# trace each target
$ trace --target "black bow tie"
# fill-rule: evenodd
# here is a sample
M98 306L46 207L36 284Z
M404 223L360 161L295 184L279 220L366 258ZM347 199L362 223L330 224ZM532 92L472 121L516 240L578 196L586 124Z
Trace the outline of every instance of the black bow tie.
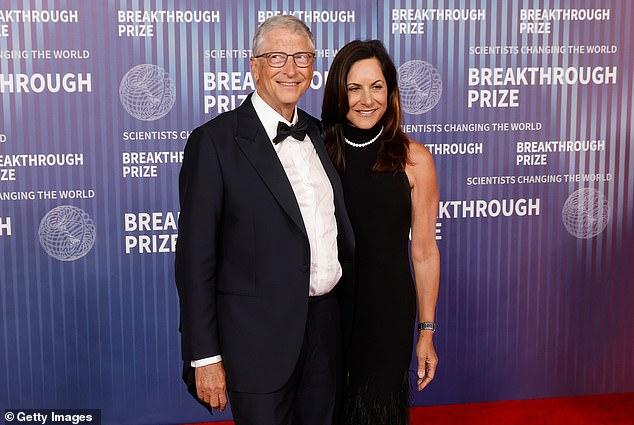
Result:
M308 129L308 119L304 116L298 120L298 121L295 125L289 126L282 122L278 122L277 134L273 140L273 143L276 144L284 140L289 136L300 141L303 141L307 133Z

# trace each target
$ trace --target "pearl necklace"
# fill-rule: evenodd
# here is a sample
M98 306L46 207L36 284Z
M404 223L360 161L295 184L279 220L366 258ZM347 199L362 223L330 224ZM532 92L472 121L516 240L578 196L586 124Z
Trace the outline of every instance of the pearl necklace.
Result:
M371 144L377 140L380 136L381 135L383 130L383 126L382 126L378 134L374 137L368 141L363 143L356 143L351 141L344 137L345 142L349 145L355 147L359 148L367 146Z

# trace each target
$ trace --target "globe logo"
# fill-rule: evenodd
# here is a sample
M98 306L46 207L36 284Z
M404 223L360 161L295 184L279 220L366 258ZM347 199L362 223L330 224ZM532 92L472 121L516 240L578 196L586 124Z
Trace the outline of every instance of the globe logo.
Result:
M603 231L607 225L609 218L609 205L607 199L597 190L590 188L582 188L572 193L566 200L562 209L562 218L564 226L570 234L580 239L588 239L597 235Z
M166 115L171 109L175 102L175 85L169 74L160 67L152 64L142 64L134 67L128 71L122 79L120 84L119 91L120 100L123 106L128 113L139 120L148 121L156 120Z
M442 92L442 81L437 71L433 66L426 62L421 60L412 60L401 65L398 70L398 81L401 98L402 108L406 113L416 115L425 113L434 108L440 99Z
M91 219L88 214L81 209L73 206L66 205L57 207L48 212L43 218L40 223L39 234L40 243L45 252L52 257L61 261L74 261L84 256L90 251L94 244L95 240L95 228Z

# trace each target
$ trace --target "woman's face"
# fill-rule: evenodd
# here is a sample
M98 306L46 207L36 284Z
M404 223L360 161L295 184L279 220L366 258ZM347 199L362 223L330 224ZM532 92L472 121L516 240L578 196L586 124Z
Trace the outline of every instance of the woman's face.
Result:
M379 61L375 58L370 58L357 61L351 67L348 74L346 83L349 108L346 118L355 127L363 129L368 129L373 127L382 117L386 111L388 99L388 93L387 86Z

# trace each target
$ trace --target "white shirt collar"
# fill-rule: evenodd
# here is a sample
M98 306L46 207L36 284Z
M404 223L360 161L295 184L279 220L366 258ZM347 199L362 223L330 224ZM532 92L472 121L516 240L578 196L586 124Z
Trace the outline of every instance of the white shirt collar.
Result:
M288 125L292 125L297 122L298 118L297 106L295 106L292 122L290 122L286 119L263 100L258 94L256 90L253 94L251 100L257 115L263 125L270 140L273 140L277 134L277 130L278 122L281 121Z

